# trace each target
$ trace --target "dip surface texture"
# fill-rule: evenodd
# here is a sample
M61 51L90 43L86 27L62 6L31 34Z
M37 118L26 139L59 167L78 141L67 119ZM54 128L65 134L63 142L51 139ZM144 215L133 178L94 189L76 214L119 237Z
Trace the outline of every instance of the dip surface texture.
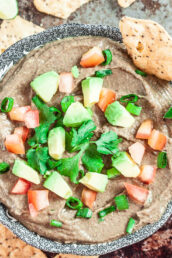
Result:
M41 235L58 241L69 242L96 243L110 241L118 238L125 234L128 221L131 216L136 220L135 230L139 229L148 223L152 223L158 220L166 209L167 203L171 200L172 194L172 121L163 120L163 116L172 102L172 87L166 82L158 79L152 76L143 77L135 73L135 68L123 45L106 38L96 37L79 37L66 39L47 44L42 48L33 51L24 58L10 70L0 84L0 99L7 97L12 97L16 106L23 106L31 104L31 98L35 95L30 86L30 82L37 76L48 71L54 70L58 73L63 72L70 72L73 65L78 65L80 73L79 79L75 79L75 88L72 94L75 95L75 100L83 102L83 97L81 87L81 81L87 77L95 75L95 71L108 68L112 69L113 74L104 78L103 87L112 89L116 92L118 101L121 96L133 93L140 97L138 105L143 107L140 117L135 117L135 122L133 126L129 128L112 127L107 121L103 113L96 104L93 108L93 119L97 126L95 134L98 138L101 133L113 130L124 140L120 145L120 150L127 150L132 143L139 141L146 145L146 152L142 164L147 164L156 165L158 152L151 150L146 143L135 138L136 132L142 121L146 119L151 118L154 122L154 128L161 131L169 138L165 149L168 157L168 167L165 169L157 169L156 177L153 183L149 185L143 184L137 179L126 178L122 176L109 180L105 193L98 193L93 211L93 215L91 219L75 218L75 211L65 207L65 201L50 191L49 196L50 203L49 207L39 212L38 217L32 218L29 214L27 199L27 195L13 195L9 193L17 179L10 171L6 174L0 175L0 201L5 204L11 214L29 229ZM133 202L129 199L130 206L128 210L118 212L116 211L106 216L103 222L99 222L97 214L100 210L114 204L113 198L117 195L124 192L124 182L128 182L142 186L152 191L152 200L149 204L142 206ZM93 68L80 68L79 63L82 55L87 51L94 46L98 46L102 49L110 49L113 55L112 63L106 67L100 66ZM0 162L8 162L12 167L15 159L24 157L7 152L4 145L5 137L13 132L18 123L10 121L5 113L0 113ZM73 196L80 198L83 187L81 184L75 185L69 182L68 178L64 177L73 190ZM65 95L58 91L48 105L54 105L58 107L61 100ZM54 228L49 225L52 218L61 221L64 225L60 228ZM103 174L111 165L111 160L106 158ZM42 185L32 185L32 189L44 189Z

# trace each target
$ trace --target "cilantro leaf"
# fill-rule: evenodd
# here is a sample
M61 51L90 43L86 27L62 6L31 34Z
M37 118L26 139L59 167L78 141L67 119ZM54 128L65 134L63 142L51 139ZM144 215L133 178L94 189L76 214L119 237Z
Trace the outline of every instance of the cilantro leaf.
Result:
M102 170L104 166L103 162L102 155L98 152L95 144L90 144L88 148L86 150L83 156L82 157L82 162L84 166L85 166L88 171L96 172L100 173Z
M95 123L91 120L87 120L89 121L84 122L78 130L78 132L76 129L72 128L71 132L72 136L71 145L73 147L75 147L79 145L83 144L87 142L91 139L93 135L92 130L93 132L96 128L96 127Z
M50 124L46 123L42 124L39 127L35 128L35 135L31 138L28 140L28 144L33 147L35 145L38 143L39 144L43 144L47 142L48 137L48 133L50 126Z
M28 163L32 168L40 172L40 174L44 175L46 173L47 169L47 162L50 157L49 156L48 151L48 147L42 147L44 148L39 147L36 149L30 149L28 150L26 155Z
M80 171L79 166L80 160L83 153L88 146L88 144L85 144L80 151L75 156L68 158L66 158L59 160L59 167L58 165L57 169L61 174L62 175L69 177L72 183L78 184L78 180L77 179Z
M56 119L57 120L60 115L61 117L61 113L57 108L53 107L49 107L44 103L42 101L38 96L34 96L32 99L32 100L40 112L40 122L41 122L39 127L35 128L35 135L31 138L28 140L28 144L33 147L37 144L43 144L47 142L48 136L48 132L52 123L54 123ZM55 111L57 114L56 116L54 113Z
M74 96L70 95L71 96L66 96L62 99L61 103L61 107L63 112L66 112L68 108L71 104L75 102L74 100Z
M95 143L97 146L97 151L102 154L108 155L112 155L117 153L119 151L118 146L118 145L122 140L123 139L118 139L118 137L116 133L112 131L108 131L110 132L107 132L101 135L101 136Z
M55 119L56 121L58 117L53 113L54 110L51 110L51 107L48 107L37 95L33 97L32 100L40 112L40 121L41 125L43 123L47 123L51 124L55 122ZM62 113L59 110L58 111L58 112ZM56 110L57 112L57 108Z

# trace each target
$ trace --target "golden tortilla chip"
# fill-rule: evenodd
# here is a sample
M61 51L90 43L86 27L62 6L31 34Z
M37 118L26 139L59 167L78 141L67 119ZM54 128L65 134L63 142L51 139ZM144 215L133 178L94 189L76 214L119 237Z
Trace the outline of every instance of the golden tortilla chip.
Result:
M83 256L68 254L59 254L54 257L55 258L98 258L98 256Z
M71 13L72 13L81 6L86 3L90 1L91 0L34 0L34 4L37 10L44 13L55 16L61 18L65 19L69 17Z
M123 41L127 49L129 54L133 60L134 64L141 70L149 74L152 74L156 76L161 79L167 80L168 81L172 80L172 39L162 26L155 22L150 20L144 20L136 19L128 17L123 17L120 22L119 26L122 34Z
M15 19L9 20L4 20L2 23L0 27L0 55L6 49L13 44L19 40L23 38L40 32L44 30L44 29L36 25L31 22L25 20L19 16L18 15Z
M118 0L118 4L122 7L125 8L129 7L132 3L136 1L137 0Z
M12 232L2 225L0 223L0 257L5 258L9 257L14 258L21 258L19 257L26 258L32 257L37 258L47 258L47 257L42 251L35 248L27 244L15 236Z

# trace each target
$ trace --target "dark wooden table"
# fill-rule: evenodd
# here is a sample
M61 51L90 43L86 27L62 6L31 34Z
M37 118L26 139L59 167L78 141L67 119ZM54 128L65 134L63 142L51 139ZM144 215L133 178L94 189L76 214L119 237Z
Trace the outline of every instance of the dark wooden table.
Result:
M152 19L162 24L169 32L172 36L172 0L138 0L129 8L125 9L121 9L118 5L116 0L93 0L88 4L83 6L78 10L74 13L66 20L59 19L52 16L46 15L37 11L34 6L32 0L18 0L19 6L20 16L41 26L47 28L61 24L66 23L73 23L71 22L80 23L105 24L118 27L118 23L120 18L124 15L133 16L139 18ZM122 249L107 255L101 257L108 258L112 257L117 258L126 258L124 257L133 258L140 258L145 257L158 258L156 257L168 258L172 257L172 216L165 225L157 232L153 235L147 239L131 246ZM47 253L47 256L51 258L55 256L54 254Z

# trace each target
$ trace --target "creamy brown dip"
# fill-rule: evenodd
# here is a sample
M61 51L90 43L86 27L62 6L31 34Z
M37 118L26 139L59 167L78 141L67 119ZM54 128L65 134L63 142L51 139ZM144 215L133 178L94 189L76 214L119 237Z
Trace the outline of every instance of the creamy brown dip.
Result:
M35 94L30 87L30 82L37 76L48 71L53 70L59 73L64 71L69 72L74 65L78 65L82 55L92 47L97 45L104 49L109 48L113 54L113 61L108 67L112 69L113 74L104 78L104 82L103 87L111 88L116 92L118 100L123 95L134 93L140 96L138 104L143 107L140 117L135 117L135 124L130 128L124 128L114 127L109 124L100 110L96 105L93 108L94 116L94 120L97 126L96 134L99 135L103 132L110 130L114 130L124 140L120 145L121 150L127 150L129 145L136 141L135 136L137 130L141 122L147 118L153 119L154 123L154 128L163 132L168 138L166 149L168 157L168 168L164 169L158 169L156 175L154 182L148 186L142 183L137 179L126 178L122 176L109 180L105 193L98 193L96 201L94 206L92 219L88 219L75 218L75 211L65 207L65 201L50 191L49 196L50 203L49 207L39 212L38 217L32 218L29 214L27 199L27 195L14 195L8 194L17 179L10 171L6 174L0 175L0 201L7 206L10 213L18 220L31 230L43 236L60 241L69 242L96 243L110 241L118 238L125 234L126 226L131 216L136 219L135 231L139 229L145 225L156 221L160 218L172 196L172 137L172 122L162 120L164 114L172 103L172 87L166 82L151 76L143 77L135 73L135 68L127 54L123 45L106 38L96 37L77 37L58 41L48 44L42 48L33 51L11 69L0 84L0 97L1 101L5 97L13 97L15 106L31 105L31 97ZM97 213L104 208L113 204L113 197L120 193L124 192L123 182L130 182L152 190L152 201L148 206L144 207L133 202L129 201L130 206L128 210L118 212L114 212L106 216L104 221L98 222ZM10 163L12 168L14 160L20 156L7 152L4 145L5 136L12 133L14 129L18 124L9 120L5 113L0 113L0 162L5 161ZM82 101L81 82L85 77L94 75L95 71L102 69L102 66L93 68L79 68L80 72L80 76L76 81L76 87L73 93L77 99ZM157 152L151 150L145 141L146 151L142 164L147 164L156 165ZM68 178L64 178L71 186L73 190L73 196L80 198L83 187L82 185L75 185L69 182ZM57 92L52 101L49 105L59 105L60 101L64 95ZM60 220L63 224L62 228L54 228L49 225L51 219ZM106 162L104 170L111 167L111 162L109 158ZM42 185L33 185L31 189L43 189Z

